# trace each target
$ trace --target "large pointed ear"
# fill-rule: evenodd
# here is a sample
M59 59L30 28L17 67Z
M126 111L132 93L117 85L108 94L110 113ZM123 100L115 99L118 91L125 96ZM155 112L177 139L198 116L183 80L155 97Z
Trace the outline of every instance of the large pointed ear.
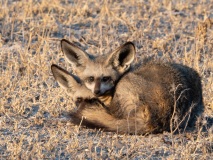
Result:
M131 65L134 60L135 56L136 53L134 44L132 42L128 42L124 44L111 53L106 63L109 65L113 65L114 68L121 74L128 70L129 69Z
M61 47L63 54L64 52L65 58L69 61L67 62L71 63L75 70L76 69L82 69L84 68L86 63L89 59L89 55L78 47L72 43L65 39L62 39L61 42Z
M70 75L69 72L58 66L54 64L51 67L52 72L54 77L61 87L65 89L68 93L75 93L78 88L80 85L80 79L77 79L79 78L73 75Z

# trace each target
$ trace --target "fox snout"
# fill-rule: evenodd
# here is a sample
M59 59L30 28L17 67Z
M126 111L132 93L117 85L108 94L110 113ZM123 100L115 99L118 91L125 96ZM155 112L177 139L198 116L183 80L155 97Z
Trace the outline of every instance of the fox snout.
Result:
M110 90L111 90L114 85L111 81L106 81L105 79L107 78L99 78L95 80L94 83L93 94L94 92L95 96L99 96L98 97L103 95Z
M95 83L94 92L95 95L100 95L101 93L101 80L99 79L97 79Z

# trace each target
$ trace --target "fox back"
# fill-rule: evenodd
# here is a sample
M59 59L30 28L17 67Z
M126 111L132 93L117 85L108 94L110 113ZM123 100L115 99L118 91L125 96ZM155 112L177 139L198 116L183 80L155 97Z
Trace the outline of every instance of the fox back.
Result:
M125 75L120 80L116 85L115 92L110 105L108 106L111 114L118 118L138 117L136 118L141 120L137 122L140 126L140 122L147 120L147 124L153 129L152 132L156 132L160 131L173 129L178 127L183 128L187 126L194 127L197 118L203 113L204 109L202 94L202 89L200 77L196 71L186 66L180 64L168 63L162 63L150 62L146 64L133 71L129 72Z

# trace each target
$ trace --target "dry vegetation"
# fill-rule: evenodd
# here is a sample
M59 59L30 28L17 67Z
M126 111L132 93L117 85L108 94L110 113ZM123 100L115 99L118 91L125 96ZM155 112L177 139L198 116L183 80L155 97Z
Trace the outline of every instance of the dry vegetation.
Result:
M123 1L91 0L87 1L69 0L34 0L24 0L20 1L2 0L0 4L0 159L123 159L209 159L213 157L213 73L213 0L194 0L190 1L160 0L141 0ZM138 136L120 135L82 128L72 125L66 115L68 111L75 107L70 99L56 83L50 71L50 64L55 63L66 68L71 71L70 65L65 62L64 57L60 50L59 42L62 37L74 42L89 53L98 54L106 53L127 41L133 41L137 48L137 60L140 61L146 58L161 59L165 61L172 61L185 64L197 70L202 78L205 107L205 119L200 121L203 127L194 132L186 132L174 135L166 132L158 135Z

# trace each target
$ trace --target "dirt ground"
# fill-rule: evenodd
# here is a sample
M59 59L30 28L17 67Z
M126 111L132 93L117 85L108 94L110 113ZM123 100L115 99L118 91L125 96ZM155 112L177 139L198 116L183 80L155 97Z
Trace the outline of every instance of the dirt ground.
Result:
M134 0L130 1L94 0L84 1L72 0L25 0L17 1L7 0L0 2L0 159L170 159L212 159L213 155L213 29L213 0L193 0L189 1L183 0L179 1L171 0ZM121 135L88 129L72 125L67 114L75 107L72 102L72 98L67 96L55 81L50 70L51 64L55 63L71 71L71 67L65 60L60 48L60 41L63 37L70 40L87 52L95 55L106 54L127 41L131 41L136 45L137 61L142 61L147 58L185 64L197 70L202 78L203 92L205 107L204 119L200 120L201 126L195 131L176 134L165 132L161 134L141 135Z

